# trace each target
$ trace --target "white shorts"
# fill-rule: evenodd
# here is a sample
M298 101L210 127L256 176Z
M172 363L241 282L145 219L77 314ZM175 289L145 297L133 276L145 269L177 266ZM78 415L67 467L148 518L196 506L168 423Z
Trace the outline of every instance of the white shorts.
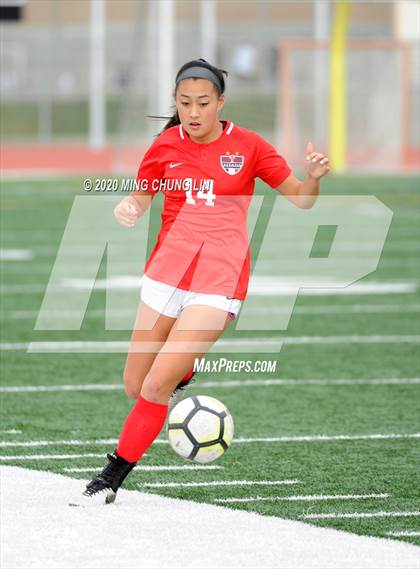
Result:
M177 318L183 309L192 305L204 305L214 307L228 312L231 319L235 319L240 309L242 302L237 299L232 299L222 295L197 293L181 289L175 287L150 278L144 275L142 281L141 296L141 300L153 309L166 316Z

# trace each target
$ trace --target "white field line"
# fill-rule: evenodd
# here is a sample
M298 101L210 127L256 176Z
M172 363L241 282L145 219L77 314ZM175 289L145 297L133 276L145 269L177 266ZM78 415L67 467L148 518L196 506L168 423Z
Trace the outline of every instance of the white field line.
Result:
M343 435L316 435L268 437L248 438L236 438L232 441L237 444L264 443L271 443L318 442L341 441L374 440L413 439L420 438L420 433L385 433L387 434ZM49 446L81 446L104 445L114 445L119 441L116 439L105 439L75 440L71 439L69 440L48 440L26 441L0 441L0 447L22 447L27 448ZM153 444L168 444L167 439L161 438L155 440Z
M29 345L28 343L0 343L0 350L2 351L23 350L27 350L27 349Z
M33 277L37 275L41 275L46 278L49 275L54 264L53 258L51 259L52 255L46 255L38 254L36 250L34 254L37 258L36 263L27 264L23 263L9 263L7 267L9 275L13 274L22 277L18 280L25 280L24 275L29 275ZM403 257L397 253L393 255L388 252L388 257L381 260L380 266L381 270L394 269L402 269L406 270L410 268L417 269L419 265L417 257L414 252L408 252ZM284 273L288 272L295 275L297 268L296 262L289 261L282 263L282 268ZM75 271L80 269L80 263L72 263L68 262L65 267L69 273L74 269ZM269 271L272 270L272 261L261 261L261 270ZM37 259L42 257L49 258L52 260L45 262ZM122 271L126 268L122 263ZM361 294L360 291L354 294ZM356 265L358 258L354 264Z
M215 470L219 470L224 468L223 466L215 465L155 465L145 466L141 465L134 468L134 471L152 472L189 471ZM68 472L91 472L95 470L95 467L89 467L75 468L67 467L62 470Z
M316 287L304 287L299 283L309 280L304 276L296 276L291 279L280 278L273 276L260 276L251 278L248 294L252 296L288 296L292 294L296 294L299 289L299 295L320 296L338 295L393 294L415 293L418 287L416 282L384 282L356 283L343 287L332 279L320 284ZM94 289L140 290L141 277L126 277L122 276L117 279L96 279ZM17 294L46 293L47 284L17 284L3 285L0 289L0 294ZM72 290L91 290L91 281L87 279L66 279L61 286L56 286L53 292L67 294Z
M30 294L45 293L47 286L46 284L38 284L28 285L12 284L10 285L4 285L0 287L0 295L26 294ZM68 290L63 288L63 292L66 292L68 295Z
M222 480L220 481L198 482L192 482L178 483L174 482L162 483L146 483L135 485L139 488L183 488L206 487L231 486L258 486L293 485L299 484L302 482L298 480L259 481L243 480Z
M314 379L300 380L275 379L259 380L237 380L215 381L201 382L196 386L201 388L224 387L244 387L267 386L290 386L297 387L314 385L319 386L337 386L360 385L420 385L420 378L385 378L383 379L368 379L354 380L350 379L328 380L318 380Z
M56 446L79 446L102 445L112 445L118 443L117 439L105 439L83 440L75 440L71 439L69 440L48 440L26 441L0 441L0 447L20 447L29 448L33 447ZM7 459L9 457L2 457Z
M292 314L312 315L345 314L375 314L398 313L413 313L420 312L420 304L352 304L348 305L334 306L329 305L307 306L294 306ZM250 313L254 313L258 315L271 314L290 314L290 309L286 309L279 307L250 307L247 309Z
M7 238L4 242L9 243L8 247L15 247L15 243L32 244L31 240L31 236L35 237L36 242L44 245L51 244L51 238L48 242L48 232L44 233L37 231L32 227L25 227L27 228L11 229L7 232ZM418 229L416 225L401 227L394 227L392 231L392 237L387 237L386 247L392 244L397 245L408 246L411 250L416 244L418 248L417 239ZM281 237L283 241L296 238L296 228L290 229L281 227ZM338 240L343 247L351 251L355 241L349 240ZM332 242L329 238L319 238L319 244L328 245ZM306 249L311 246L313 242L304 240L299 243ZM270 254L274 249L275 243L271 243L267 250ZM36 197L42 197L43 193L39 192ZM399 215L404 216L400 210ZM369 250L365 247L364 249L357 250ZM365 216L367 211L364 211ZM369 248L369 241L367 246ZM419 215L416 216L420 219ZM67 194L71 197L71 194Z
M348 344L399 344L403 343L414 344L420 344L420 335L349 335L347 336L293 336L240 339L225 339L218 340L214 347L208 351L212 352L227 351L232 348L236 351L270 352L267 346L272 346L279 350L282 345L306 345L319 344L323 345ZM67 353L71 352L84 353L127 353L129 346L129 342L121 341L40 341L27 343L0 343L0 349L4 351L25 350L31 353ZM158 342L144 344L138 343L136 347L137 352L159 350L162 345ZM176 342L171 343L167 342L165 346L177 353L180 349ZM189 348L192 352L197 351L197 342ZM188 349L183 345L182 350ZM206 341L202 344L207 346Z
M396 434L388 434L351 435L327 435L293 436L289 436L265 438L238 438L234 439L234 442L239 443L263 443L286 442L318 442L341 441L372 440L382 440L403 439L420 438L420 433Z
M420 531L412 531L408 530L406 531L394 531L386 532L385 536L386 535L396 537L420 537Z
M91 458L105 458L104 453L85 453L83 454L49 454L27 455L1 456L0 457L0 461L19 460L25 460L29 461L34 460L66 460L70 459Z
M301 379L303 380L274 378L272 379L227 380L200 382L196 387L203 388L222 387L220 388L241 387L268 386L288 386L299 387L311 385L322 386L374 385L378 386L383 385L420 385L420 378L388 378L366 379L339 379L335 380L321 379ZM0 387L0 393L29 393L62 392L99 391L109 391L122 390L124 386L120 383L114 384L77 384L25 386L4 386Z
M300 314L304 315L309 314L323 315L334 314L376 314L399 313L415 313L420 312L420 304L351 304L349 305L333 306L329 305L309 306L296 306L292 309L294 315ZM39 314L39 310L12 310L1 314L3 320L35 319ZM105 309L95 309L90 311L84 318L89 319L103 318L105 315L122 317L134 315L132 310L110 311L105 311ZM278 307L252 307L247 307L247 311L258 315L273 314L289 314L291 310ZM60 310L62 311L55 311L54 315L61 320L74 317L74 311Z
M5 430L0 430L0 434L22 434L22 432L21 430L11 429L7 429Z
M25 261L32 260L34 255L32 250L22 249L0 249L0 261Z
M349 513L315 513L305 514L299 517L302 519L331 519L354 518L372 518L379 517L377 518L388 517L420 517L420 511L404 512L387 512L381 511L379 512L371 512Z
M373 499L386 499L391 495L383 492L382 494L348 495L309 495L281 496L262 497L260 496L244 498L217 498L213 500L213 502L222 503L244 503L262 501L318 501L341 500L350 500Z
M97 384L71 385L72 384L65 385L59 385L53 386L49 385L29 386L4 386L0 387L0 393L33 393L56 392L101 391L107 391L122 390L124 386L120 383L115 384Z

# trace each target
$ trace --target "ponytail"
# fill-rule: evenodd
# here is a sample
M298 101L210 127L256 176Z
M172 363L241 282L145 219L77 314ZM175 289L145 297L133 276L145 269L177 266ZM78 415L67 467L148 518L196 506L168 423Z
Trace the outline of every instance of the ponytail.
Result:
M168 129L174 126L181 124L181 122L179 118L178 113L176 110L175 113L170 117L168 121L163 128L161 132L163 132Z
M168 129L174 126L181 124L177 111L175 111L175 113L170 117L161 116L157 115L147 115L148 119L149 118L161 120L167 120L167 122L163 128L156 136L158 136L163 132Z

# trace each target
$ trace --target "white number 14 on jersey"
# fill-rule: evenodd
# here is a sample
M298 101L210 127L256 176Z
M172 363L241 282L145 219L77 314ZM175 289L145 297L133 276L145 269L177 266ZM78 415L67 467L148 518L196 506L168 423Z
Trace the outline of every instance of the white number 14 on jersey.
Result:
M197 191L196 196L197 199L202 199L206 200L205 203L206 206L214 206L214 202L216 198L213 187L214 185L214 180L210 179L200 180L200 189ZM193 205L195 205L196 201L193 196L193 183L192 179L187 179L183 181L186 193L186 203Z

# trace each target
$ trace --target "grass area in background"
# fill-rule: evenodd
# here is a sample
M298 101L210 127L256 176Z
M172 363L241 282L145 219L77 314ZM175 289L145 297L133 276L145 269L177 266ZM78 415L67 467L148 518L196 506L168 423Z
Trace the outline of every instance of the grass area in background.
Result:
M43 136L40 134L43 117L49 117L52 139L67 138L82 139L88 137L89 121L89 104L87 100L79 101L54 101L49 104L37 105L31 102L4 102L0 104L0 133L3 143L12 142L18 140L25 142L37 141ZM130 140L147 133L148 123L151 119L147 118L146 102L142 99L134 100L127 104L127 99L107 98L106 105L106 127L108 136L121 136L124 141L126 136ZM261 132L274 132L275 98L269 96L254 95L239 97L229 97L221 117L226 117L238 124L246 124L247 128L257 130Z
M201 374L191 392L212 395L224 401L234 416L237 438L266 438L325 435L413 434L419 431L419 383L307 385L298 381L308 379L417 378L420 372L418 343L386 343L286 345L278 354L220 354L229 359L277 359L277 372L260 374ZM126 488L216 504L220 499L258 497L278 500L228 503L223 505L297 520L310 513L407 512L419 511L418 476L418 438L385 439L338 441L276 441L235 443L214 471L150 472L135 471L127 481ZM288 330L276 332L245 332L248 337L375 335L410 336L419 335L419 200L415 178L328 178L323 185L323 194L375 195L395 212L378 269L361 282L414 282L418 292L355 295L311 296L299 295ZM26 342L42 340L129 340L129 331L108 331L104 329L104 291L94 290L81 331L37 332L33 328L75 194L84 195L80 179L13 182L2 183L1 249L26 249L35 252L32 261L3 261L1 265L2 302L1 306L2 342ZM112 444L97 443L95 439L117 439L124 417L132 404L121 391L86 391L18 393L2 393L2 429L22 430L14 435L0 434L0 441L52 441L48 446L2 446L1 457L96 453L112 451ZM29 354L22 350L5 350L2 354L2 382L4 386L99 384L120 384L125 354ZM385 537L388 531L419 530L419 517L312 519L312 523L362 534ZM65 459L17 458L0 462L51 471L86 479L104 463L101 457ZM295 486L262 486L146 487L146 483L201 482L228 480L276 481L287 479L300 480ZM154 444L143 461L144 465L186 464L164 444ZM279 500L289 495L365 495L385 493L390 497L303 502ZM227 380L295 378L296 384L263 386L223 385ZM160 208L157 200L153 207L150 249L159 226ZM260 184L257 191L267 196L261 220L269 214L273 193ZM68 467L91 467L91 473L68 473ZM263 233L263 226L256 231L253 247L257 248ZM217 387L202 387L207 380L221 382ZM88 442L78 445L59 443L73 439ZM417 537L398 537L412 543L420 544ZM106 277L106 267L103 261L98 277ZM235 332L228 330L224 338L232 337ZM331 237L320 235L321 244Z

